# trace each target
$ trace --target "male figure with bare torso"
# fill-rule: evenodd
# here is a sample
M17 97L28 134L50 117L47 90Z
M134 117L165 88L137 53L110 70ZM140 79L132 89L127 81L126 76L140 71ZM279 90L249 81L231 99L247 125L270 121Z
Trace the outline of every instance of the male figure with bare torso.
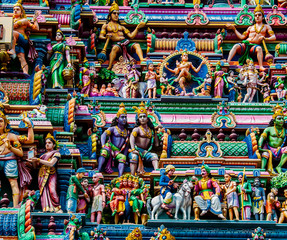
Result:
M111 6L109 10L109 14L107 19L107 23L103 25L100 32L99 39L104 40L110 39L111 41L116 43L112 47L109 59L109 65L107 69L111 69L114 61L119 53L123 53L125 57L127 55L127 51L135 51L141 61L144 61L142 49L138 43L132 43L124 36L126 36L130 39L134 39L136 36L140 28L142 28L147 24L144 22L140 22L132 33L126 28L120 24L119 19L119 6L114 2Z
M247 59L250 59L249 53L256 53L258 61L260 67L260 71L264 71L265 69L263 66L263 51L260 45L263 41L275 41L276 37L270 25L263 23L264 16L264 12L261 6L259 4L254 11L254 15L255 25L248 27L247 31L242 34L237 30L234 25L228 24L226 25L227 29L232 29L235 33L238 38L245 41L241 43L235 44L231 50L228 57L227 62L229 62L232 60L236 53L243 55L239 60L240 65L243 65ZM269 37L266 36L269 35Z
M189 72L191 68L195 73L198 73L200 70L205 60L201 61L200 65L196 68L193 66L192 62L189 62L188 59L188 53L185 51L184 50L181 56L182 62L176 61L176 68L174 69L173 70L167 67L167 63L165 66L166 69L174 74L178 77L173 81L178 82L184 93L185 95L186 91L185 85L188 81L189 83L192 79L192 76L190 72Z
M94 186L92 190L93 201L91 211L91 222L95 222L95 218L97 213L97 222L99 225L101 221L103 208L104 208L106 203L105 198L105 192L104 185L99 183L100 177L101 176L97 173L96 172L93 176L93 178Z
M157 154L150 152L154 144L158 147L159 140L157 134L153 125L151 121L148 117L147 111L143 102L142 102L139 107L132 107L136 110L138 119L130 137L130 143L131 149L129 150L129 154L131 174L135 175L137 169L138 174L144 175L144 170L143 161L152 162L154 169L158 169L158 158ZM138 164L138 169L137 167Z
M28 44L28 37L26 34L26 28L30 28L34 30L39 30L39 26L37 22L37 18L40 12L36 11L34 16L33 19L33 25L26 17L26 15L22 5L18 2L14 5L13 9L13 13L14 25L13 35L12 48L8 53L12 55L12 58L15 58L16 54L19 59L22 68L24 73L28 74L28 65L25 58L25 48L27 48Z

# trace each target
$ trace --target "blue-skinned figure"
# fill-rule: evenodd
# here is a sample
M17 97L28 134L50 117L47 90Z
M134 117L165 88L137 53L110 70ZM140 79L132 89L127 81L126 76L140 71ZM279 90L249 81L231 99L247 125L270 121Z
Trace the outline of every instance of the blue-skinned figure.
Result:
M264 220L264 210L266 203L266 198L264 189L261 186L261 182L259 178L255 178L254 181L254 187L252 188L253 194L253 211L256 220L259 220L259 216L261 221Z
M119 177L123 174L126 161L126 157L128 152L128 147L129 135L127 119L127 112L123 103L119 106L119 110L116 117L114 118L110 127L102 134L101 138L101 142L102 148L100 153L100 157L98 159L98 169L101 173L105 161L106 163L105 171L109 174L113 172L112 168L112 164L115 159L118 163Z

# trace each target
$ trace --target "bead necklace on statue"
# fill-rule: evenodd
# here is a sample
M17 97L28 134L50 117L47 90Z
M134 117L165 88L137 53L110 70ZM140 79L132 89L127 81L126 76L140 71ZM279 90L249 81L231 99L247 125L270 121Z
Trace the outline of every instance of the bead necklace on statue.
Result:
M259 32L260 34L263 29L265 25L263 23L259 30L258 32L256 25L256 23L254 26L255 32L259 34Z
M148 127L147 131L145 131L145 130L141 125L140 128L145 136L150 139L152 136L152 132L150 128Z
M283 137L284 129L284 127L280 133L279 134L277 129L274 125L274 128L276 135L278 138L282 138Z
M113 26L115 25L110 22L108 24L110 27L112 31L112 32L117 33L119 29L119 24L117 24L114 28Z
M122 131L117 125L116 128L118 132L120 135L121 136L123 137L127 137L128 134L127 129L125 129Z

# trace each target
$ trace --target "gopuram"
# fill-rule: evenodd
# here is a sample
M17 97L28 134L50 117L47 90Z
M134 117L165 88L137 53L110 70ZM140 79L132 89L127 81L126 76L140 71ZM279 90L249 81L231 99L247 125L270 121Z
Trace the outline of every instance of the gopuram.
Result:
M287 239L287 0L0 0L0 240L231 240L263 239L280 240Z

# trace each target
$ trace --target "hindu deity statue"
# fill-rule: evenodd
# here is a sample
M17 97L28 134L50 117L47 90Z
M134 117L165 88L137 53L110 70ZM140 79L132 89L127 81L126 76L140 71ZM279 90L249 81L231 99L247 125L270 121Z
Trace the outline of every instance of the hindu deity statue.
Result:
M280 208L280 202L278 200L278 196L277 198L278 193L278 189L273 187L271 190L271 192L267 195L266 204L266 211L267 215L266 220L269 221L278 221L278 217L276 212L276 208Z
M56 167L59 160L60 160L61 156L59 152L56 148L57 148L57 142L53 136L49 133L45 140L46 153L42 155L38 158L35 157L27 160L28 161L36 163L36 165L40 165L40 169L38 175L38 183L40 192L42 209L43 212L55 212L59 213L63 212L61 209L59 196L56 190L57 188L57 171Z
M279 162L276 168L277 173L282 173L282 167L285 163L287 159L287 153L286 155L287 147L285 146L286 134L286 128L284 120L284 114L281 106L277 105L274 109L274 113L268 127L262 133L258 142L258 148L262 155L262 163L261 168L265 169L267 164L267 169L272 175L276 174L273 169L273 163Z
M25 53L26 49L30 48L29 50L31 51L35 51L35 49L31 48L30 45L29 41L29 37L26 32L29 28L33 29L34 30L39 30L39 26L38 23L37 18L39 15L39 11L36 11L34 17L33 15L32 23L27 19L24 8L23 7L20 2L19 0L13 7L13 17L14 21L13 30L13 35L12 48L8 53L12 56L10 57L15 58L17 54L17 56L21 64L21 67L24 73L28 74L28 70L29 70L27 62L25 57Z
M252 190L251 185L248 181L246 175L242 172L241 171L238 175L238 178L239 184L237 187L238 196L239 196L240 211L242 219L243 220L250 220L251 218L251 196Z
M128 151L128 147L129 135L127 119L127 112L123 103L119 107L118 112L116 116L113 120L111 126L102 134L101 139L102 148L101 150L101 154L98 160L98 170L101 171L105 161L106 163L105 171L108 173L112 173L113 171L111 167L114 160L118 162L119 177L123 174L127 155Z
M158 155L154 153L151 153L153 146L158 146L159 140L157 135L156 130L151 121L148 117L148 113L143 102L137 107L133 107L137 113L137 117L135 126L130 137L130 143L131 149L129 150L129 154L131 174L135 175L137 169L138 174L144 175L144 170L143 161L148 162L152 162L154 169L158 169Z
M109 65L107 69L110 70L112 69L112 65L118 54L122 53L125 58L128 54L128 52L135 51L141 61L144 61L142 49L138 43L131 43L129 39L135 38L139 30L139 29L143 28L146 24L145 22L140 22L137 26L133 32L131 32L126 28L120 24L119 19L119 5L115 2L113 2L109 10L109 13L107 18L107 22L103 25L100 32L99 39L108 41L111 40L114 44L112 47L111 52L109 56Z
M106 198L104 186L103 184L100 184L100 175L97 173L95 173L92 178L94 185L92 189L92 199L91 218L91 222L95 222L96 214L97 216L97 223L100 224L102 216L102 212L106 204Z
M221 186L224 191L224 198L226 198L228 210L229 212L229 219L233 221L233 217L235 214L235 218L238 222L239 218L239 211L238 213L239 204L238 197L236 191L236 182L231 180L231 177L229 173L226 173L224 174L225 184Z
M192 180L196 180L194 190L195 191L197 195L194 199L196 203L201 210L200 216L204 215L209 211L216 215L220 218L223 219L227 219L223 216L222 212L221 205L219 198L220 192L220 187L217 182L213 179L211 178L210 169L208 165L203 163L201 169L201 173L202 179L198 180L194 175ZM195 220L199 220L199 212L197 209L195 212ZM213 192L213 188L215 188L215 195Z
M240 88L238 86L235 79L234 72L231 70L230 69L228 77L226 79L228 83L228 93L229 91L228 100L230 102L235 102L237 90L238 89Z
M190 73L190 69L191 69L196 73L198 73L205 62L206 60L201 61L200 65L196 68L193 66L192 62L189 62L188 59L188 53L185 51L183 51L181 57L181 62L177 61L176 62L176 68L174 69L170 69L167 65L167 63L166 62L165 68L176 76L176 79L174 79L175 82L179 82L179 84L183 92L183 95L187 94L186 93L186 84L191 81L192 81L192 74Z
M281 210L280 217L278 223L284 223L287 219L287 189L284 190L284 195L285 199L282 204L281 207L280 212Z
M70 56L70 50L69 46L64 43L65 37L63 33L60 29L58 29L56 35L56 41L57 43L52 46L50 45L47 46L48 52L48 59L50 59L50 63L51 71L50 79L48 83L48 86L52 88L63 88L64 86L64 78L62 74L65 67L66 68L72 68Z
M161 95L172 95L172 90L176 87L174 87L170 85L168 80L166 72L165 74L164 72L160 78L160 81Z
M253 99L257 91L257 86L263 84L261 84L264 79L266 75L265 72L263 74L261 79L259 81L258 77L258 73L253 62L253 61L248 59L247 62L248 65L243 84L247 88L247 92L244 98L243 102L246 102L248 99L248 102L252 102Z
M148 97L151 98L156 98L156 82L159 78L159 76L154 70L154 66L153 62L149 61L148 62L148 72L146 73L145 80L147 81L147 85Z
M278 101L282 101L286 99L285 98L287 91L285 88L284 83L284 79L283 79L279 77L277 79L277 83L274 84L275 90L276 90L277 98Z
M234 25L228 24L225 26L229 29L232 29L235 33L238 38L244 42L235 44L229 53L227 61L230 62L237 53L243 56L239 60L240 65L245 64L246 60L251 58L250 55L252 53L256 53L258 61L260 67L260 71L264 71L265 69L263 66L263 51L260 45L261 43L265 44L265 41L275 41L276 37L270 25L266 24L264 18L264 12L261 6L258 4L254 11L255 22L253 26L248 27L247 31L242 34L236 29Z
M89 195L88 193L88 198L86 198L84 193L80 191L78 197L79 198L78 201L77 208L76 212L79 213L87 213L88 202L89 204L90 202L90 194ZM89 193L90 193L89 184L88 179L86 178L82 178L81 180L81 184L83 188L84 189Z
M194 95L199 96L210 96L211 94L211 90L212 78L209 73L207 73L205 78L202 84L199 86L193 89Z
M90 69L89 68L89 63L87 58L85 58L83 62L83 66L84 67L80 68L80 72L79 77L80 81L79 85L82 86L81 93L82 94L84 94L84 97L89 97L91 88L91 87L92 82L90 81L96 77L96 74L94 70Z
M223 95L224 83L227 83L226 76L225 78L226 73L222 70L220 62L219 61L216 65L216 68L214 74L215 79L214 88L214 97L217 98L222 98Z
M266 200L265 191L261 186L261 183L260 178L255 178L254 181L254 187L252 188L253 194L253 214L255 215L255 219L258 220L260 219L261 221L264 220L264 209L266 204Z
M126 81L127 79L126 86L126 98L136 98L138 94L139 86L139 78L141 74L140 73L136 68L134 64L132 67L129 63L127 66L127 70L128 72L129 73L125 74Z
M0 153L1 151L0 160L0 170L3 170L5 175L9 181L12 190L13 204L14 208L18 205L19 201L19 188L17 179L19 175L18 170L17 157L23 157L23 152L21 144L29 144L34 142L34 137L33 126L31 122L27 117L22 120L27 123L28 131L28 137L24 135L17 135L10 132L11 128L10 123L3 111L0 110Z

